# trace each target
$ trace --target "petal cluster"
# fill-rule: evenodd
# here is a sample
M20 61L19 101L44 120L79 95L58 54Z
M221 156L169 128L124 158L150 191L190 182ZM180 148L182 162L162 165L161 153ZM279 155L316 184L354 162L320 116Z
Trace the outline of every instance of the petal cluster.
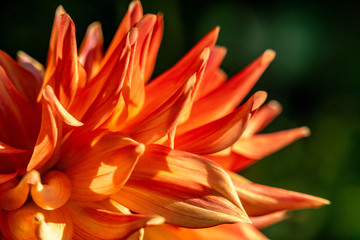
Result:
M56 10L45 67L23 52L19 52L17 62L0 50L0 238L14 239L126 239L132 236L141 239L225 239L265 239L258 229L284 219L288 210L309 207L319 207L330 202L321 198L253 183L235 173L298 139L309 135L309 129L304 127L266 134L258 133L280 113L282 107L275 101L266 102L267 93L259 90L247 99L247 95L275 56L274 50L267 50L244 69L230 79L220 68L227 49L216 45L219 28L214 28L172 67L162 74L151 79L163 32L163 15L144 14L139 1L132 1L110 45L104 54L101 25L97 22L90 25L78 50L74 22L61 6Z

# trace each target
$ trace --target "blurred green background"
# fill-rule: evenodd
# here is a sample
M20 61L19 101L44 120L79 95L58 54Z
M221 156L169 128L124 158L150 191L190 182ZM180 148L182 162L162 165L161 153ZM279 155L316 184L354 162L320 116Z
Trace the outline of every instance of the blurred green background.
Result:
M330 200L332 204L317 210L304 210L291 212L291 218L264 230L265 234L272 239L360 239L360 160L358 146L360 142L360 70L359 58L360 16L356 1L278 1L192 0L142 0L145 12L153 13L164 12L165 30L163 42L159 55L155 75L161 73L172 65L198 40L215 26L220 25L221 29L218 44L226 46L228 53L222 67L231 76L249 63L269 47L277 52L277 57L256 86L254 90L266 90L269 94L269 99L277 99L284 107L283 114L264 131L272 131L307 125L312 129L312 137L302 140L259 162L242 172L245 176L256 182L321 196ZM91 21L98 21L102 22L106 46L108 45L128 5L129 1L43 0L34 1L0 0L0 48L15 57L17 50L23 50L44 64L55 9L61 3L75 22L79 43Z

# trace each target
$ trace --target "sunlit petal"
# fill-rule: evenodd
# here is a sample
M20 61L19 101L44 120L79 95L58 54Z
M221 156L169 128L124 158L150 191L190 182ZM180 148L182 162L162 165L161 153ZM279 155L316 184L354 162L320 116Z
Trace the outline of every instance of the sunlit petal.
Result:
M249 221L235 193L228 175L216 164L202 157L185 152L173 150L157 145L147 146L147 150L138 163L127 183L113 198L136 212L146 214L158 214L165 217L167 223L185 227L205 227L217 225L221 223L236 222L241 221L245 222Z

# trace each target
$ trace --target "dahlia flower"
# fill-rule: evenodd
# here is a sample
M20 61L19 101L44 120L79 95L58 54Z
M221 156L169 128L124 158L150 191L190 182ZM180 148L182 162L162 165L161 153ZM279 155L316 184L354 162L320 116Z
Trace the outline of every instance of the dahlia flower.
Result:
M103 39L100 23L90 25L78 51L74 23L61 5L56 11L45 67L23 52L19 52L15 61L4 52L0 52L0 238L11 239L125 239L129 237L152 239L265 239L258 229L284 219L286 211L299 208L318 207L329 202L321 198L254 183L235 173L247 166L298 139L309 135L309 130L304 127L266 134L258 134L282 109L274 100L264 105L267 94L259 90L242 103L248 93L275 56L273 50L268 50L243 70L228 80L226 75L219 67L226 52L225 48L215 45L219 28L214 28L169 70L150 81L163 32L163 15L143 14L140 2L135 0L130 5L107 51L103 55Z

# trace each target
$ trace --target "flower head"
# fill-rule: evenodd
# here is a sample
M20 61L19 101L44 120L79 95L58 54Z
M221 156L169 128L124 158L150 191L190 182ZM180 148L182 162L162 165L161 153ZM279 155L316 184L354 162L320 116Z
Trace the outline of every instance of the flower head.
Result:
M229 80L219 67L226 52L225 48L215 45L219 29L215 28L202 39L180 60L170 69L150 81L163 32L163 15L143 14L140 2L134 1L130 5L107 51L103 55L103 40L100 23L90 25L78 52L73 21L61 6L56 11L50 42L46 68L23 52L19 52L17 62L0 50L0 231L6 239L124 239L137 232L139 238L145 237L158 239L166 235L188 239L227 234L229 238L255 236L261 239L262 235L256 230L284 218L286 210L308 207L318 207L329 202L321 198L256 184L234 173L294 141L309 134L309 130L305 127L267 134L257 134L280 112L281 106L273 100L264 105L267 95L263 90L257 92L239 106L276 54L270 49L243 70ZM210 228L206 230L195 230L195 228Z

